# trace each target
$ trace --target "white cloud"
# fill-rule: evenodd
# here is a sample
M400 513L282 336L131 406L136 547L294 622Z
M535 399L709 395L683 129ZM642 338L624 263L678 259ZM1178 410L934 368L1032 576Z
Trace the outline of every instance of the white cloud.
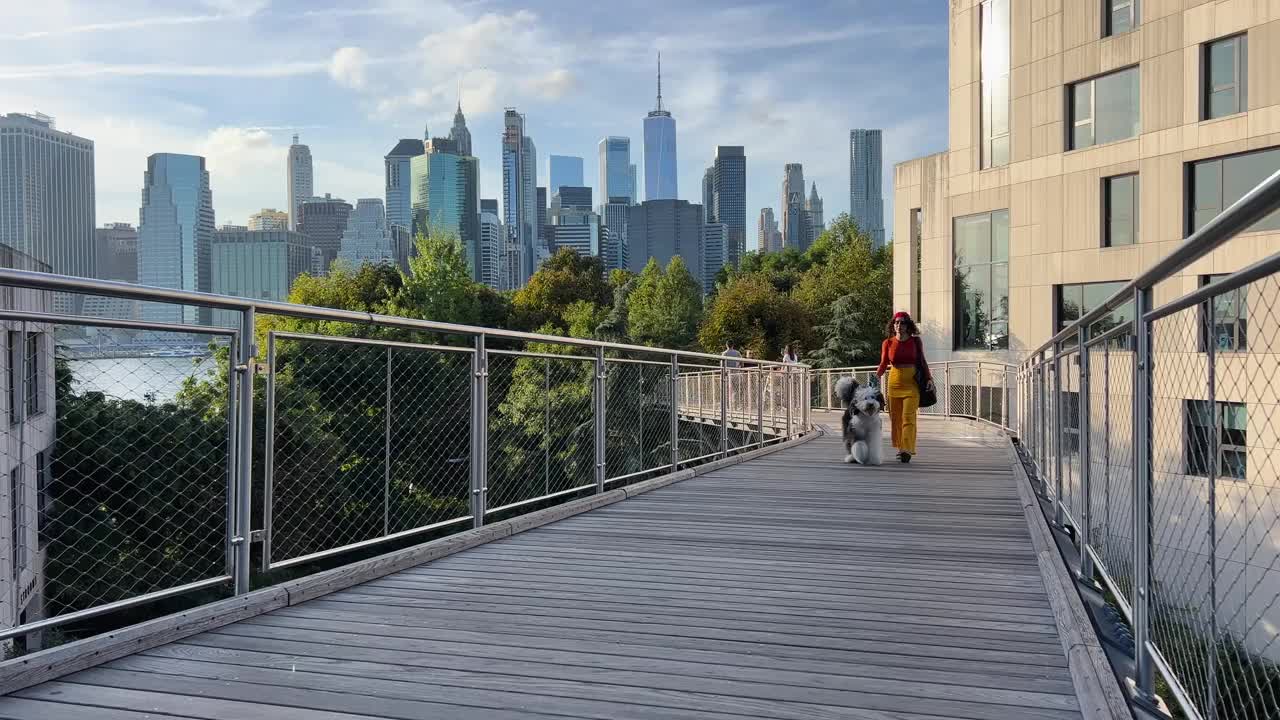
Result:
M564 68L558 68L543 75L531 79L527 85L529 92L545 100L557 100L564 97L577 87L578 83L576 77L568 70Z
M61 25L54 21L48 21L47 28L10 34L0 35L0 40L10 40L14 41L35 40L92 33L128 31L158 27L200 24L249 18L267 6L267 0L204 0L202 4L212 11L200 14L148 16L109 20L73 25L65 24L65 15Z
M325 71L328 65L323 62L301 61L252 65L187 65L166 63L154 64L122 64L87 62L80 62L46 65L22 65L0 66L0 79L36 79L81 78L93 76L142 77L153 76L204 77L274 78L313 74Z
M341 86L352 89L363 89L367 81L367 68L369 60L366 52L358 47L343 47L335 52L329 64L328 71L331 77Z

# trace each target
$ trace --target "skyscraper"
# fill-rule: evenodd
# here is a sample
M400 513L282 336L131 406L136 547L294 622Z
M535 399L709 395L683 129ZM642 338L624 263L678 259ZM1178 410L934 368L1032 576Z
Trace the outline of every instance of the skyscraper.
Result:
M870 236L876 248L885 244L883 212L882 178L882 132L878 129L855 129L850 131L850 215L860 228Z
M137 271L138 233L133 225L126 223L111 223L95 230L95 244L97 277L101 279L137 283L138 279Z
M548 155L548 168L549 180L546 191L551 195L556 194L561 186L583 186L583 158L574 156Z
M300 205L297 231L306 236L307 242L321 251L321 272L326 273L341 249L341 242L352 208L350 204L339 198L333 198L327 192L323 198L309 198Z
M298 143L299 136L294 134L292 144L289 149L287 163L287 176L289 224L289 230L296 230L299 207L302 202L313 196L313 170L312 159L309 147Z
M86 277L95 277L95 175L93 142L57 129L54 119L44 115L11 113L0 117L0 242L49 266L54 273Z
M438 233L452 235L461 242L474 278L479 280L481 247L479 224L479 166L476 158L459 154L455 143L451 140L436 138L425 144L425 154L411 159L413 235Z
M395 264L397 260L390 229L387 225L383 201L379 198L362 198L357 201L356 209L349 215L346 229L343 234L338 259L357 267L363 264Z
M211 288L214 293L247 298L283 301L287 299L295 279L301 274L314 272L319 262L320 250L310 245L300 233L282 230L258 231L219 231L214 232L211 255ZM214 313L217 325L231 325L238 312L219 310Z
M536 234L537 232L536 244L540 247L549 245L550 239L550 232L548 229L549 222L548 217L549 200L547 188L539 185L536 189L536 212L537 216L536 225Z
M823 199L817 194L816 187L816 182L812 182L811 189L806 205L806 209L809 213L812 229L812 236L816 239L825 229L823 214Z
M288 213L268 208L264 208L258 212L250 215L247 228L250 231L288 230Z
M608 202L601 206L602 219L608 231L608 235L602 253L606 271L617 269L624 269L628 268L629 242L629 209L631 202L626 196L609 198Z
M393 149L384 157L385 181L385 201L388 224L408 228L412 226L412 203L411 160L425 153L424 141L416 139L401 139Z
M189 291L209 292L211 288L210 256L215 224L209 176L203 156L159 153L149 156L144 179L138 236L138 280L141 284ZM142 317L148 321L193 324L208 324L211 318L208 309L148 302L143 305Z
M482 199L480 205L479 221L480 239L480 253L479 282L497 290L500 286L501 267L500 256L506 244L496 199Z
M459 100L455 114L453 124L450 131L449 138L454 144L459 155L464 156L473 156L471 135L466 123Z
M783 246L782 236L772 208L767 207L761 209L758 224L758 252L762 253L769 252L780 252Z
M709 224L714 222L715 203L714 199L715 187L715 169L713 165L712 167L705 168L701 184L702 196L702 202L704 214L704 222Z
M644 156L646 189L645 200L678 199L676 123L670 112L663 108L661 90L661 66L659 53L658 66L658 88L656 108L648 113L643 122L644 130Z
M713 208L707 213L714 218L708 222L726 225L728 229L728 236L724 246L725 262L736 268L745 252L746 220L746 162L744 146L718 146L712 172L712 198Z
M812 238L812 224L806 209L806 199L802 164L796 163L789 163L784 166L784 179L782 185L782 233L784 246L802 249L807 248Z
M704 225L703 234L702 274L699 280L702 284L704 295L714 288L716 276L725 265L729 264L727 250L731 231L727 225L722 223L712 223Z
M630 139L625 137L609 136L599 140L599 168L600 198L602 202L612 202L612 198L627 198L627 204L634 204L637 200L635 181L635 167L630 160Z
M504 116L503 153L503 196L504 222L516 255L512 274L503 280L515 284L510 289L522 287L535 270L539 255L536 246L538 235L535 225L538 218L536 207L536 150L532 141L525 133L525 118L513 108L507 108Z
M664 267L674 255L681 255L690 273L701 281L703 277L703 211L700 205L681 200L656 200L630 206L629 211L628 230L629 236L628 263L630 271L640 273L651 257Z

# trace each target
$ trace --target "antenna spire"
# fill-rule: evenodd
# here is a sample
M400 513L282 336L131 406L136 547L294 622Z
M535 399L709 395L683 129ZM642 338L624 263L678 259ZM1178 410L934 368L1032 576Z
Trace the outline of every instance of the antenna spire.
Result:
M657 59L657 110L662 111L661 73L661 54L658 50Z

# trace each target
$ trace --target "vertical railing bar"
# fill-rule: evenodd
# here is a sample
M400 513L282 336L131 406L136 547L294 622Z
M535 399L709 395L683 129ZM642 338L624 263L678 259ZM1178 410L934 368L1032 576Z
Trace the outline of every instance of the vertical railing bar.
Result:
M238 396L237 375L235 364L236 349L233 344L229 349L227 368L227 395L226 424L227 436L226 459L226 481L225 496L226 500L224 545L225 563L225 575L235 578L235 546L232 541L235 536L235 516L238 463L236 450L238 439L237 422L238 418L237 405ZM267 570L267 556L264 551L263 562L263 571ZM264 513L264 544L266 538Z
M672 472L679 471L679 402L678 393L682 390L679 378L679 361L678 356L673 354L671 358L670 380L671 384L670 421L670 451Z
M784 398L786 417L786 437L789 439L794 436L793 419L793 387L791 369L789 365L783 368Z
M1151 323L1143 319L1150 307L1151 290L1135 288L1135 323L1137 331L1137 351L1135 355L1134 422L1134 474L1135 510L1134 514L1135 592L1133 607L1135 643L1135 684L1137 694L1146 701L1154 697L1153 663L1148 645L1151 637L1150 602L1150 568L1151 550L1150 511L1152 480L1152 442L1150 417L1153 365Z
M17 353L18 391L12 396L18 433L18 455L16 462L20 474L19 489L25 487L26 478L25 455L26 439L25 434L28 411L28 398L31 392L28 386L28 345L29 323L25 320L21 322L17 348L10 348L10 354ZM12 608L17 608L20 602L21 586L20 580L21 570L18 563L19 547L26 533L19 532L18 536L14 537L10 554L10 574L15 580L11 584L10 600ZM10 508L17 508L19 512L24 512L25 503L16 498L10 498ZM8 491L14 492L11 483Z
M638 367L639 380L638 385L639 398L638 403L638 452L639 458L638 467L645 470L645 450L644 446L645 442L644 427L645 404L644 383L645 371L648 366L642 365Z
M975 386L976 402L975 415L978 420L983 420L982 407L983 373L983 365L982 361L978 361L976 367L976 375Z
M264 463L263 524L262 557L261 568L264 573L271 569L272 553L273 515L272 511L274 478L276 410L275 406L276 386L276 340L274 331L267 335L267 375L265 401Z
M1203 335L1206 347L1208 407L1213 411L1212 437L1208 481L1208 526L1210 603L1209 604L1210 648L1206 658L1207 694L1204 711L1206 720L1217 720L1217 679L1218 626L1217 619L1217 567L1216 546L1217 542L1216 491L1221 453L1222 414L1218 411L1216 397L1216 345L1213 334L1214 321L1213 312L1213 299L1204 303L1200 312L1205 325Z
M1078 419L1080 435L1080 446L1079 450L1081 481L1081 492L1083 496L1079 533L1080 562L1079 579L1083 582L1092 584L1094 573L1091 554L1087 551L1091 544L1092 505L1091 468L1091 385L1089 337L1089 328L1085 325L1081 325L1078 330L1078 360L1080 368Z
M1061 528L1064 523L1064 488L1062 446L1063 411L1061 379L1061 344L1055 344L1052 349L1053 370L1052 391L1053 415L1052 421L1053 431L1054 474L1055 478L1054 493L1054 524Z
M1103 472L1105 525L1108 537L1103 539L1107 546L1111 544L1110 535L1112 531L1112 515L1110 457L1111 440L1110 431L1110 340L1103 343L1103 414ZM1104 554L1103 559L1107 560Z
M384 507L383 520L383 535L390 535L390 497L391 475L391 424L392 402L392 348L388 345L385 352L385 398L384 421L384 473L383 503Z
M765 384L767 380L764 366L757 366L756 372L758 377L756 390L757 400L757 432L759 440L758 443L762 448L765 442L764 423L764 410Z
M605 417L607 408L605 351L603 347L598 347L596 353L594 394L595 414L594 422L595 434L595 480L597 493L603 493L605 489L606 471L606 436Z
M486 336L482 332L474 338L475 349L472 366L472 472L470 508L473 519L473 527L478 528L483 526L485 521L488 462L487 433L487 379L488 373L486 347Z
M236 513L236 535L237 547L234 589L237 596L250 592L251 526L250 528L253 424L253 384L251 375L254 355L255 329L255 310L251 306L242 310L236 369L240 376L238 383L240 401L238 406L239 418L237 425L237 450L239 469L237 474Z
M543 395L544 405L544 432L542 438L542 442L544 449L544 494L550 494L549 473L551 462L549 453L551 441L551 419L550 362L550 358L543 358L544 370L544 391ZM593 415L594 413L594 395L593 397ZM594 391L594 380L593 382L593 393Z
M722 360L721 363L719 399L720 399L720 453L722 456L727 455L728 449L728 389L729 383L728 366L727 361Z

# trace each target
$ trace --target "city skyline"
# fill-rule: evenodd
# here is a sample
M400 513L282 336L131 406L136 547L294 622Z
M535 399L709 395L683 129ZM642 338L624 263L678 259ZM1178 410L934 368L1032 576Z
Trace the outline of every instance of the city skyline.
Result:
M659 4L624 32L600 8L579 8L594 40L585 46L556 35L552 16L495 3L479 10L449 4L408 10L392 2L375 2L365 15L342 16L340 6L317 2L299 13L283 0L219 3L245 9L154 33L131 26L108 32L88 28L102 23L148 22L149 6L126 2L107 7L73 2L63 13L23 8L6 28L0 54L0 111L49 113L59 118L59 127L96 142L99 223L137 221L137 178L152 152L186 152L207 157L221 221L242 225L261 207L287 208L282 168L293 131L312 149L315 191L349 199L383 194L383 157L399 138L421 137L424 124L444 135L461 99L481 167L481 194L500 195L502 106L515 104L528 116L528 132L546 152L594 158L602 136L629 137L638 166L644 114L654 107L654 51L664 53L663 103L679 120L679 197L695 202L704 161L717 144L744 144L750 157L747 207L776 206L776 174L784 161L801 161L826 195L826 219L847 211L847 133L851 127L882 127L886 130L885 164L945 146L946 113L912 103L917 91L945 90L946 10L920 1L889 11L868 7L853 22L838 6L818 4L797 17L763 6L742 6L729 13L713 8L677 9L694 19L718 16L717 34L670 24L677 7ZM429 36L439 79L398 81L396 69L422 62L425 49L398 54L379 47L416 47ZM919 75L900 88L877 80L880 67L920 67ZM747 55L717 36L726 28L739 30L753 50ZM586 162L584 181L602 202L597 162ZM282 41L277 29L286 18L309 43ZM122 40L138 47L123 66L112 50ZM172 64L172 47L192 48L187 64ZM316 39L349 46L315 55ZM755 211L748 216L747 249L755 248ZM513 60L521 48L534 50L532 67ZM845 91L858 83L862 97ZM813 80L789 82L798 73Z

